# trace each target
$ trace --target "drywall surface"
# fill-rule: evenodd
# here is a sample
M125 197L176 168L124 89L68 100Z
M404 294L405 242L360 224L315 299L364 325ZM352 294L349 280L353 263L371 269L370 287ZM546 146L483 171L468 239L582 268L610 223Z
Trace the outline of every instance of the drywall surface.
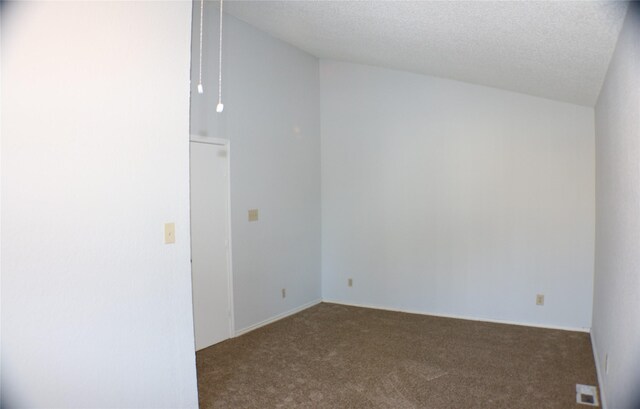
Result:
M198 74L199 5L194 5L191 134L230 139L232 246L235 330L239 331L319 299L321 286L320 269L320 184L319 63L317 59L287 44L273 38L230 16L224 15L223 66L223 113L216 114L218 83L218 2L206 2L205 13L203 80L204 94L197 94ZM259 221L248 222L248 209L259 209ZM282 299L281 288L286 288L286 298Z
M194 408L198 406L192 319L189 254L188 127L191 4L183 2L18 2L3 5L2 48L2 407L151 408ZM163 223L176 223L176 244L163 244Z
M596 130L596 218L595 283L592 333L600 378L600 386L608 409L640 408L640 373L637 368L640 363L640 41L640 8L636 2L631 4L595 110Z
M402 310L557 327L589 328L591 323L594 229L594 138L593 109L490 88L380 68L321 60L322 198L322 239L323 299ZM536 294L545 294L545 306L536 306ZM353 287L348 287L348 278L353 278Z

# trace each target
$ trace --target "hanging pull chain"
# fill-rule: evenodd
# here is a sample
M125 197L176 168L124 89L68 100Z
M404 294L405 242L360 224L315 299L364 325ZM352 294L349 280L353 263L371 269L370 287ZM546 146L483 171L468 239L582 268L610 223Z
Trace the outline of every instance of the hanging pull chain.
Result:
M218 96L218 103L216 109L217 112L220 113L223 111L224 107L222 100L222 45L223 23L223 0L220 0L220 11L219 34L219 73Z
M201 0L200 11L200 21L199 44L199 77L197 89L199 94L203 94L202 75L202 63L203 57L202 59L203 51L203 26L204 4L204 0Z

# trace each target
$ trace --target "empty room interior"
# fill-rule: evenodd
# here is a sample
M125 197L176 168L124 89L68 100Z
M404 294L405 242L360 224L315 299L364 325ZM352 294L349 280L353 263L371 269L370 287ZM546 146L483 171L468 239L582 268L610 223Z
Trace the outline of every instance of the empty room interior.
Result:
M1 330L1 408L377 408L381 409L548 408L640 409L640 3L619 1L188 1L1 2Z

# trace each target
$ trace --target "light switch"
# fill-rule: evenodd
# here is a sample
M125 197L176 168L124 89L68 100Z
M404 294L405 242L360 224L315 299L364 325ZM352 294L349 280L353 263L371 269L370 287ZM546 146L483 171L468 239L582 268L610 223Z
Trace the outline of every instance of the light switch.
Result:
M258 209L252 209L248 210L248 220L249 222L258 221Z
M165 223L164 228L164 240L165 244L171 244L175 243L175 223Z

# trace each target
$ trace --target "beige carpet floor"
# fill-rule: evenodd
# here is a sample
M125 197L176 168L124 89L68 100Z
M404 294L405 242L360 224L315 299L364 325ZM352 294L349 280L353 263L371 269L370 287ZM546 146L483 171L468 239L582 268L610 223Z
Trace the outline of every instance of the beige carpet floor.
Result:
M266 409L271 408L386 408L401 409L420 408L443 409L485 408L500 409L549 408L568 409L589 407L575 403L575 383L598 385L589 335L585 333L524 327L384 311L323 303L292 316L244 335L199 351L196 355L200 408Z

